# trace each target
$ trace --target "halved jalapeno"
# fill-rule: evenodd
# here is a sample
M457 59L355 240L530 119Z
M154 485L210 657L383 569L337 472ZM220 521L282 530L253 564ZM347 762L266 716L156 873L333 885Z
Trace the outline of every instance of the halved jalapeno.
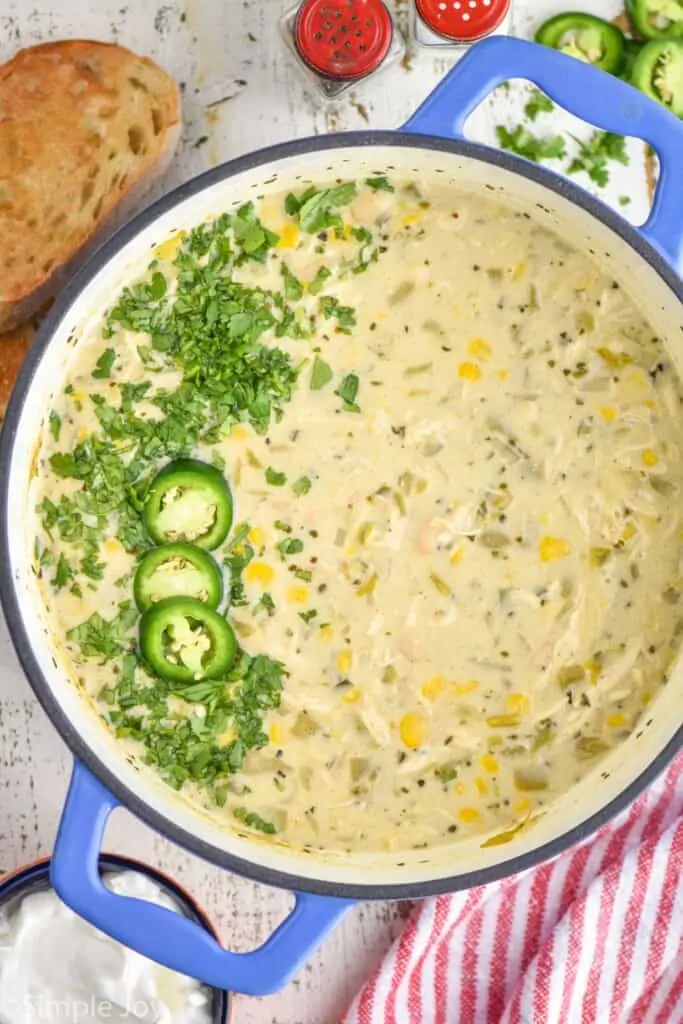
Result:
M134 594L137 607L143 612L160 601L172 597L193 597L213 609L217 608L223 596L223 579L221 571L212 556L194 544L173 543L149 550L140 561L134 578Z
M163 678L176 683L188 683L218 678L227 673L235 658L238 645L232 629L224 618L199 600L187 597L172 597L158 602L145 612L140 622L140 648L143 656L153 671Z
M143 511L144 522L150 536L157 544L189 542L211 551L224 541L232 525L232 500L229 488L222 474L214 467L197 460L187 458L174 461L161 470L150 487Z

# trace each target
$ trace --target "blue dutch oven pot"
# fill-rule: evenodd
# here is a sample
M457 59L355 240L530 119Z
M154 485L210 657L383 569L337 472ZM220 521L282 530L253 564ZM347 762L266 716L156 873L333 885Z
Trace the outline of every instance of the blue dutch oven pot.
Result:
M653 317L667 318L667 334L682 350L670 353L683 367L682 286L678 273L683 235L680 176L683 165L683 123L621 81L562 54L518 40L494 38L474 46L399 132L361 132L289 142L228 163L179 188L136 218L104 246L58 301L35 343L11 401L1 439L2 489L1 586L5 616L23 667L41 703L77 759L51 866L52 883L64 901L97 927L149 957L216 987L262 996L283 986L356 900L419 898L487 883L526 869L582 840L628 804L664 767L683 743L682 678L677 671L649 711L647 723L616 754L597 781L593 774L509 845L488 849L457 846L445 851L371 859L358 855L332 861L232 834L181 805L176 795L135 772L53 659L32 582L24 535L32 455L55 380L59 380L72 338L93 308L105 309L131 261L173 233L267 188L295 187L296 180L353 174L353 168L449 174L453 179L526 204L540 221L573 236L574 242L629 279ZM502 82L516 78L530 79L561 106L601 129L643 139L656 150L662 166L653 208L642 228L634 229L609 208L563 178L510 155L463 140L463 128L470 113ZM261 947L244 955L227 951L199 924L147 903L115 896L102 885L98 864L102 838L109 814L121 804L151 826L212 863L252 879L289 890L295 897L294 910Z

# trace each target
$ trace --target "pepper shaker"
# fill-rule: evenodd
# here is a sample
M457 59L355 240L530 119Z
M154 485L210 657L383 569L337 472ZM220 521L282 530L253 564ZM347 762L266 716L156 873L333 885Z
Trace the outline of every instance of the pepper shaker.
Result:
M458 49L495 34L506 34L509 30L511 18L511 0L413 0L411 7L411 33L414 40L419 46Z

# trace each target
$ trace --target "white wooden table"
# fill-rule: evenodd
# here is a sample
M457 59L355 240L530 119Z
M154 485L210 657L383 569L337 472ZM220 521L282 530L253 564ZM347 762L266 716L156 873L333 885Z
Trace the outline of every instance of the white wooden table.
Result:
M0 0L0 60L5 60L18 48L53 39L76 37L114 41L155 58L183 84L185 129L177 159L163 186L168 188L238 154L294 137L367 127L392 128L399 126L451 66L443 51L425 51L329 106L308 94L279 37L277 25L284 0L70 0ZM16 661L4 624L0 619L0 873L51 852L70 771L71 757L35 700ZM264 1000L236 998L234 1024L333 1024L399 932L409 906L369 904L352 911L297 978L283 992ZM285 913L289 902L285 893L259 887L202 863L150 831L126 812L116 814L105 844L109 850L129 853L162 867L199 897L232 949L247 950L261 941ZM529 36L534 25L548 15L574 7L613 17L621 10L621 0L515 0L513 32ZM520 88L495 98L473 118L471 135L485 142L492 139L496 123L518 121L523 100ZM611 187L612 197L628 193L634 200L628 210L633 220L643 219L645 198L642 147L634 146L630 168L616 170ZM408 0L396 0L399 16L405 20ZM205 145L195 146L201 136L209 136ZM558 114L564 128L571 121Z

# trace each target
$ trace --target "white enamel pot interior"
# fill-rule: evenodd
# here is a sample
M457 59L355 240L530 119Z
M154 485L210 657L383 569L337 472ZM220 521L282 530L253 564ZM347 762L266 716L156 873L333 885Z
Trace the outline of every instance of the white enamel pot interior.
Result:
M458 188L520 208L583 252L588 252L618 281L650 318L654 331L671 340L670 355L683 376L682 285L664 259L616 215L572 185L520 161L473 144L399 133L377 132L295 142L247 157L213 171L160 201L107 244L60 301L42 331L16 390L2 441L4 474L4 535L3 600L10 631L34 690L72 751L121 802L153 827L214 863L262 881L304 891L352 897L407 897L458 889L518 871L577 842L627 804L667 762L683 740L683 669L679 664L632 736L509 844L482 848L480 837L435 849L389 854L322 855L289 851L274 844L241 838L195 810L147 771L130 765L105 726L81 696L51 640L31 566L34 531L32 488L33 459L53 394L62 384L80 338L111 304L121 287L145 272L153 248L171 236L246 201L275 192L388 171L394 178L427 179L437 176Z

